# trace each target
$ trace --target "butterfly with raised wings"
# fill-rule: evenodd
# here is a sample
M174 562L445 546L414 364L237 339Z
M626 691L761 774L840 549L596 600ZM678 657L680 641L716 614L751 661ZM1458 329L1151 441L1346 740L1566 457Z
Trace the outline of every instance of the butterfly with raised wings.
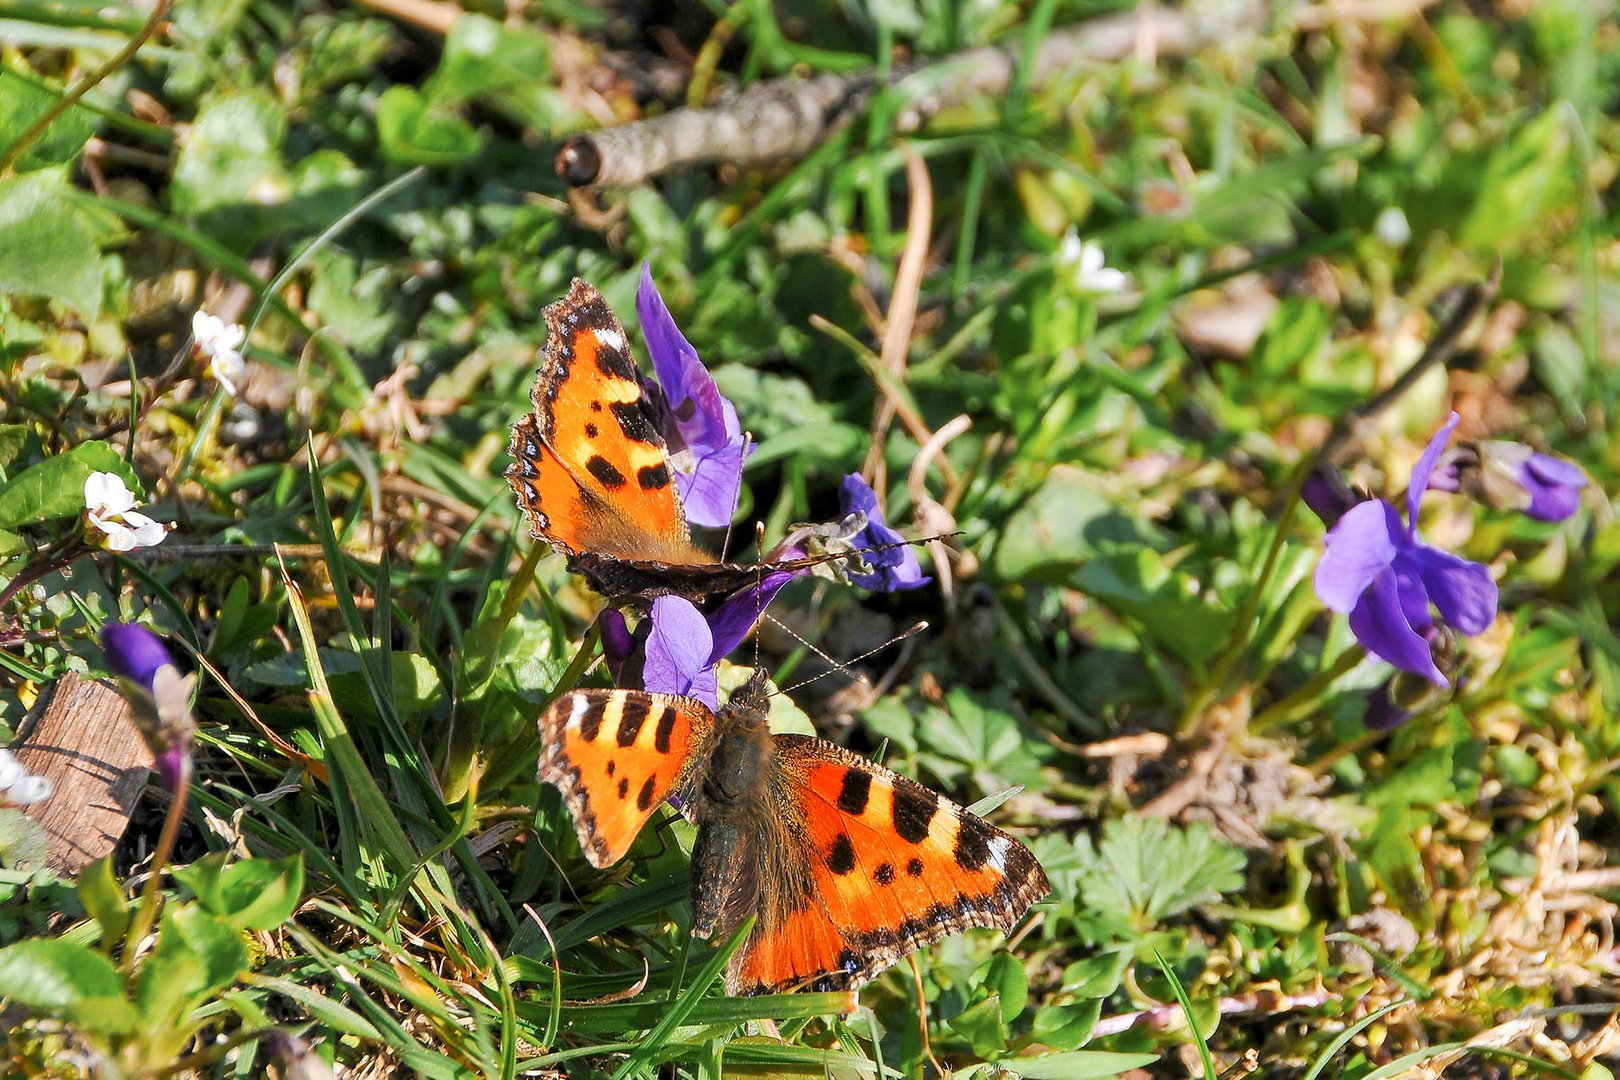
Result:
M540 720L543 748L538 777L560 789L573 818L582 849L592 865L604 869L622 858L657 806L673 796L697 828L690 879L692 933L700 938L729 934L752 914L758 921L725 972L728 994L857 989L905 954L974 925L1009 930L1050 888L1044 871L1025 844L912 780L822 739L769 732L766 678L758 670L717 713L693 698L628 690L581 690L563 694Z
M723 527L734 511L748 440L740 431L735 414L672 322L645 270L638 304L650 341L656 333L671 372L659 371L664 391L640 378L622 323L596 288L577 278L566 296L543 310L548 336L532 395L534 411L514 424L508 479L532 534L566 556L569 567L614 604L644 607L659 595L674 594L699 603L756 586L765 572L797 572L840 560L860 568L869 553L904 550L901 544L862 544L870 511L849 516L850 528L835 525L801 530L756 564L725 561L692 540L687 503L698 510L697 523ZM898 588L921 582L908 550L909 569ZM802 540L830 539L826 551L803 551ZM901 556L879 556L872 561L897 563Z

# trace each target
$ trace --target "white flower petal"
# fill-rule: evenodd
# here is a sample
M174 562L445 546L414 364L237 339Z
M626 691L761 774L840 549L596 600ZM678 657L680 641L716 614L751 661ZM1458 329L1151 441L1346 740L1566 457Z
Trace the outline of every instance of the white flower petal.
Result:
M0 749L0 790L8 789L15 783L27 775L24 767L9 750Z
M136 546L135 532L120 521L112 520L103 520L92 518L92 522L107 535L103 545L108 549L117 552L127 552Z
M1083 243L1081 249L1079 261L1080 271L1083 276L1088 276L1102 269L1106 261L1104 252L1100 244L1090 243Z
M134 547L151 547L161 543L168 533L164 525L145 515L138 512L129 512L124 515L124 521L130 528Z
M1082 260L1084 247L1076 230L1071 227L1063 237L1060 250L1060 261L1067 265L1078 265Z
M54 784L46 777L28 775L8 787L7 795L12 803L19 806L31 804L50 797L54 792Z
M210 372L230 396L235 397L239 391L235 379L245 371L245 362L240 353L230 350L217 353L210 362Z

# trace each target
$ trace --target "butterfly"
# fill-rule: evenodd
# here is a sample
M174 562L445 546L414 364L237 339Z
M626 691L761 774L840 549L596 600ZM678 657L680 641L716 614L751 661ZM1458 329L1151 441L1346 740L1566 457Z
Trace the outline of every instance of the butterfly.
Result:
M691 932L697 937L728 936L752 914L758 921L726 969L726 992L739 995L806 989L854 990L910 952L970 926L1010 929L1050 888L1039 862L1023 843L927 788L823 739L768 731L766 678L758 670L716 714L696 699L628 690L579 690L563 694L540 720L543 747L538 776L559 789L572 815L581 847L592 866L605 869L622 858L657 806L673 796L697 827L690 878Z
M549 334L532 394L534 410L514 424L510 449L513 462L506 474L533 536L546 541L613 604L644 607L658 595L675 594L699 603L757 585L765 571L795 572L836 561L859 564L862 548L844 542L863 531L867 517L853 514L843 522L801 529L758 564L727 562L693 542L676 480L677 468L692 472L689 449L671 451L663 432L676 432L666 401L642 381L621 323L597 289L576 278L567 296L542 310ZM689 398L680 407L694 409Z

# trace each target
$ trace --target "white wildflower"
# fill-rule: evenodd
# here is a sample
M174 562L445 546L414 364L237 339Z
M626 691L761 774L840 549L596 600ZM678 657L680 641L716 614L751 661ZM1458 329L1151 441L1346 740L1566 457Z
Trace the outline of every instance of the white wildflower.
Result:
M209 359L209 372L232 397L238 393L236 379L245 371L245 360L240 350L245 342L246 332L241 324L230 324L200 309L193 315L193 335L200 353Z
M1107 294L1121 292L1130 280L1125 272L1105 265L1105 254L1100 244L1081 240L1077 232L1071 228L1064 236L1059 256L1060 265L1072 272L1075 285L1082 293Z
M1378 216L1374 225L1375 234L1384 243L1392 247L1402 247L1410 240L1412 233L1409 222L1403 211L1398 207L1391 206L1383 210Z
M0 749L0 807L20 807L46 799L54 793L54 786L48 778L29 774L21 762L7 749Z
M136 500L119 475L108 472L91 473L85 482L84 492L88 519L91 525L105 534L104 545L111 550L120 552L158 545L167 534L165 527L148 516L135 510Z

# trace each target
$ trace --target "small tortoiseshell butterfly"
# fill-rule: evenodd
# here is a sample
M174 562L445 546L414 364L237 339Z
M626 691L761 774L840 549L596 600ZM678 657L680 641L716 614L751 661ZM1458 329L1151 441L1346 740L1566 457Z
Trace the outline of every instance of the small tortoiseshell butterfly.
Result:
M622 858L658 804L675 795L684 814L698 826L691 868L691 932L700 938L729 934L752 913L758 921L725 973L729 994L799 990L854 990L910 952L969 926L1009 928L1050 889L1042 867L1024 844L925 787L827 741L800 735L772 735L766 725L768 701L763 673L756 673L717 714L695 699L627 690L575 690L554 701L540 722L543 747L538 776L561 790L590 864L604 869Z
M594 589L614 602L644 606L658 595L675 594L697 602L733 593L757 583L763 570L801 570L850 553L771 559L760 565L724 562L692 541L659 419L659 403L646 392L620 321L596 288L576 278L567 296L543 310L549 333L532 395L535 411L515 423L511 446L513 463L506 474L534 536L548 541Z

